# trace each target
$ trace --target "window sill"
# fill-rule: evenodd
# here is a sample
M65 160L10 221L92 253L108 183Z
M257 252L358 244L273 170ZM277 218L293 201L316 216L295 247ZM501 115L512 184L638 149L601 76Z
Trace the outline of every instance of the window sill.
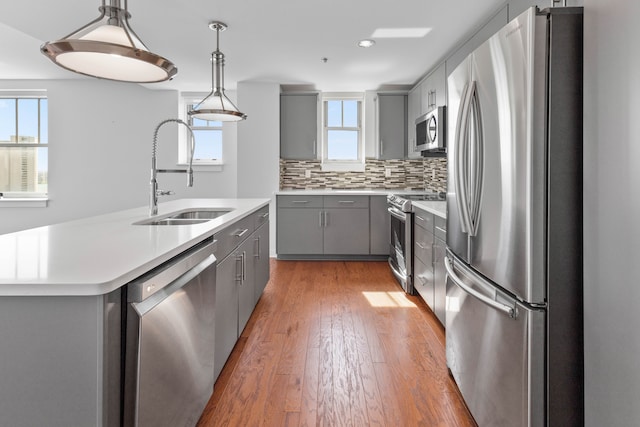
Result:
M209 164L201 163L199 164L193 164L192 167L195 172L222 172L224 169L224 163L213 163ZM188 164L179 163L176 165L180 167L186 169L188 166Z
M338 172L365 172L365 164L358 162L323 162L321 165L321 171Z
M47 207L48 203L48 198L0 198L0 207L19 208L30 207Z

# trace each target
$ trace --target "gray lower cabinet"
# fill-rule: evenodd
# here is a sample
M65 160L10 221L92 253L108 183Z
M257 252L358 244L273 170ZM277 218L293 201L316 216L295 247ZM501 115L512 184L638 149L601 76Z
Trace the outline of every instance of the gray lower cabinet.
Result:
M390 231L391 227L390 222L390 215L388 211L387 198L386 196L371 196L370 199L369 216L370 220L370 254L375 255L389 255L390 241Z
M219 260L216 272L216 295L214 375L218 377L255 307L269 278L269 238L268 205L252 215L242 219L224 229L214 236L218 243L218 249L215 254ZM254 231L255 225L259 225L258 229Z
M260 298L268 282L270 275L270 264L269 253L270 249L269 230L269 223L265 223L259 227L254 234L254 239L256 251L253 255L253 257L255 268L255 277L254 300L256 304Z
M370 221L369 196L356 195L352 196L298 196L278 195L277 200L277 252L279 257L287 258L329 256L370 256Z
M324 211L324 235L323 254L350 255L369 254L369 212L368 208L331 208Z
M445 325L446 278L444 259L446 252L446 222L443 218L414 207L414 267L414 288L432 310L440 322Z

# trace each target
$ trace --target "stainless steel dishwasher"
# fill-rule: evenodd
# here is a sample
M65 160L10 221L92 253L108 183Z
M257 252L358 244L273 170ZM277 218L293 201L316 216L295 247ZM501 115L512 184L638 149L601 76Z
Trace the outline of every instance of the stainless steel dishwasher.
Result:
M127 286L125 364L123 399L123 426L172 426L195 426L213 391L214 381L214 323L216 260L213 254L215 243L211 238L199 244L132 282Z

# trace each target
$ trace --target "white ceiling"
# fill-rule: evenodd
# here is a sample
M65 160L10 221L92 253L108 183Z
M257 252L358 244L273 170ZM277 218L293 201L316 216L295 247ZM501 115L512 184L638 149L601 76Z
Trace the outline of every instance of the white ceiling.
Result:
M152 88L204 92L211 88L210 53L215 47L215 33L207 27L211 20L224 21L230 28L220 34L220 50L226 55L225 88L234 89L238 81L259 81L293 85L309 85L323 91L359 91L397 85L412 85L502 4L504 0L326 0L238 0L228 1L182 0L129 0L130 25L150 50L171 60L179 69L173 81L147 85ZM0 14L0 79L65 79L86 78L56 67L38 51L43 42L61 38L97 17L100 0L33 0L19 2L15 1ZM364 49L357 46L359 39L370 38L378 28L411 28L427 27L432 29L424 38L399 38L377 39L375 47Z

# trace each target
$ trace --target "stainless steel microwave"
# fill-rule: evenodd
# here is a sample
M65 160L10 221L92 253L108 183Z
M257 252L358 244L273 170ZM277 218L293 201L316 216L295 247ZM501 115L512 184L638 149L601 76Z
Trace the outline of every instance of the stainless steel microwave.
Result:
M445 125L446 115L445 106L441 106L435 108L416 119L416 146L414 150L429 153L446 153L446 142Z

